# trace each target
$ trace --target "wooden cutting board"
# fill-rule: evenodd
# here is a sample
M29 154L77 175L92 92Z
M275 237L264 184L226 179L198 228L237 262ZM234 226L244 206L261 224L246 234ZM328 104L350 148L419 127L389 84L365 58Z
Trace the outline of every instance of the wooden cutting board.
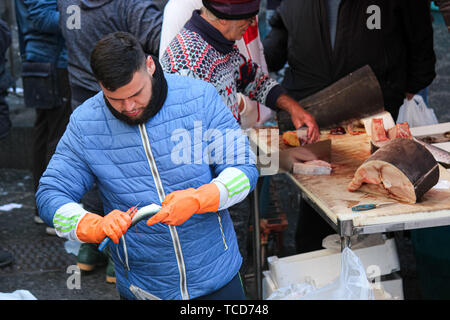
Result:
M335 224L338 220L353 220L354 226L390 222L385 217L400 215L409 215L404 219L414 219L433 212L450 216L450 189L432 189L425 194L420 202L413 204L398 203L368 211L352 212L351 207L358 204L391 202L395 200L390 198L358 191L354 192L347 191L347 186L352 179L356 170L370 155L370 145L367 133L353 136L348 134L338 136L330 135L326 132L322 132L321 139L331 139L331 163L333 167L331 175L322 175L318 176L308 175L291 175L294 181L327 215ZM440 180L450 180L450 173L440 166Z

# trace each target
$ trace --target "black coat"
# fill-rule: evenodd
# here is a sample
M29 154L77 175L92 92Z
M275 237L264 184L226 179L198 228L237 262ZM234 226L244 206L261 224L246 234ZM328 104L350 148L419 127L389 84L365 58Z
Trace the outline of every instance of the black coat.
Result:
M6 62L5 55L7 50L10 45L11 41L11 35L7 25L4 21L0 19L0 140L7 136L11 126L11 122L9 116L9 108L5 98L7 94L6 89L12 84L12 80L9 74L6 70Z
M288 65L282 85L287 89L289 94L298 100L306 97L328 86L346 75L367 64L371 66L379 81L382 89L386 108L396 118L406 92L415 93L429 85L435 77L435 56L433 46L433 32L428 0L342 0L339 10L334 51L332 50L326 9L325 0L284 0L270 21L272 29L264 40L264 48L267 64L270 71L280 70L288 61ZM367 20L374 14L366 10L371 4L380 7L381 29L368 29Z
M0 92L6 90L12 83L11 79L9 75L6 70L6 52L11 43L11 35L10 31L6 22L0 19Z

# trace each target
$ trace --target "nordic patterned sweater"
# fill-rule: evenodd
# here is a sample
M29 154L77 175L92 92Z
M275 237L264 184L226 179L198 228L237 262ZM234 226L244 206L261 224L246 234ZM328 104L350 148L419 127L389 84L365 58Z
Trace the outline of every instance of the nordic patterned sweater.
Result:
M285 91L277 82L264 73L258 65L247 59L241 54L233 41L228 40L215 28L200 16L199 11L194 11L191 18L177 36L172 40L161 58L161 63L164 71L168 73L174 73L199 79L209 82L214 85L225 103L231 110L235 118L239 120L237 93L238 91L252 99L264 104L270 108L276 110L275 101Z

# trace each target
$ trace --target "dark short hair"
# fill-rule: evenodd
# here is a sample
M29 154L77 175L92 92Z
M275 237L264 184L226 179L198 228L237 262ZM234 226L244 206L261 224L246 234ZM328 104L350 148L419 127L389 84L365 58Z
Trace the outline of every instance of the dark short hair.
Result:
M135 72L141 69L145 64L146 57L141 44L133 35L125 32L115 32L108 35L97 42L90 56L90 62L91 68L96 79L109 91L114 91L130 82Z

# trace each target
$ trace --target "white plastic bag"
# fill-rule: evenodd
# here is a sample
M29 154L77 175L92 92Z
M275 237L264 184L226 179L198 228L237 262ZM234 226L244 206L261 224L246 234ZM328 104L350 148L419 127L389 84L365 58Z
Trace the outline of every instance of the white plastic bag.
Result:
M318 289L314 285L306 282L302 283L295 283L276 290L266 299L268 300L299 300L305 295Z
M339 278L332 283L317 290L305 295L300 299L307 300L374 300L374 296L373 291L367 277L364 266L360 260L352 250L348 248L345 248L342 253L341 272Z
M30 291L26 290L17 290L11 293L1 293L0 291L0 300L37 300L37 299Z
M341 268L340 276L333 282L321 288L317 289L308 283L296 284L281 288L272 293L268 300L374 300L374 295L371 284L369 282L363 264L353 251L349 248L345 248L342 253Z
M423 99L420 95L416 95L410 100L404 99L404 104L400 107L399 114L397 119L397 123L409 122L409 127L416 127L437 124L438 122L435 114L433 109L427 107Z
M65 251L70 254L72 254L76 256L78 256L79 251L81 244L81 242L77 241L67 240L64 244Z

